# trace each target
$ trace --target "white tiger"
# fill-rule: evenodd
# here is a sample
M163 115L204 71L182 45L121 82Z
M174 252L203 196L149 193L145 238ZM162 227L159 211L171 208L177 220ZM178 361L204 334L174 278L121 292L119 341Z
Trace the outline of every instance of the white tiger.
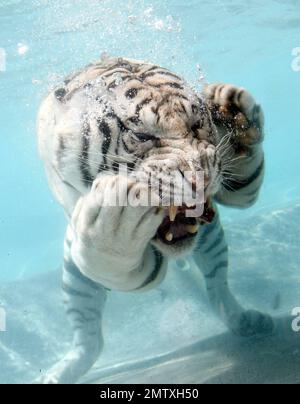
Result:
M101 329L101 319L107 293L112 289L129 292L144 291L157 286L164 278L169 257L192 254L204 275L210 300L216 312L234 333L244 336L272 333L274 325L271 317L252 311L245 311L231 294L227 282L228 250L215 202L241 208L248 207L256 201L263 180L264 158L262 146L264 121L262 111L248 92L241 88L226 84L208 85L200 96L183 80L174 73L153 64L126 59L104 58L65 80L64 85L49 94L42 104L38 119L39 150L45 165L50 185L56 198L64 208L69 220L64 249L63 286L67 314L74 330L73 347L67 355L39 380L44 383L74 383L90 369L100 354L103 344ZM195 173L204 171L205 185L205 212L200 218L186 218L187 203L178 208L172 206L166 210L150 206L107 206L117 186L125 197L133 191L138 201L149 191L149 185L142 180L142 174L150 174L158 179L162 188L156 193L158 206L162 200L164 181L188 169ZM127 178L118 171L125 164L129 165L131 175Z

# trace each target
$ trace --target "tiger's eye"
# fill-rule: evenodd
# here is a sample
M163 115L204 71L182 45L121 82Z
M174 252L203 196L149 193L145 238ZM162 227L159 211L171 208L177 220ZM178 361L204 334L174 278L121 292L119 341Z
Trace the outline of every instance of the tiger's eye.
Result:
M138 92L138 89L134 88L132 88L128 90L125 95L127 99L133 99L137 96Z

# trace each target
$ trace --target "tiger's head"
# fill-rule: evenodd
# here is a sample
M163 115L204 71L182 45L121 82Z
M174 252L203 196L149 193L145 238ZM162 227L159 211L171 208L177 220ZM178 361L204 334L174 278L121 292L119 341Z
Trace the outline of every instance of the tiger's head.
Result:
M163 253L171 256L178 255L190 250L196 242L199 224L212 219L211 198L219 191L222 181L222 161L219 151L220 140L206 103L183 79L163 68L140 62L119 59L110 62L104 70L101 64L101 75L97 82L103 90L102 96L94 82L88 89L92 88L102 109L102 115L111 120L110 127L110 148L115 151L111 156L117 166L130 162L131 175L139 181L154 183L162 203L165 207L165 217L153 242ZM182 182L193 194L203 191L199 203L205 211L198 212L198 217L189 217L188 211L195 210L196 203L186 199L183 194L180 204L174 202L182 190ZM196 189L197 178L203 178L202 190Z

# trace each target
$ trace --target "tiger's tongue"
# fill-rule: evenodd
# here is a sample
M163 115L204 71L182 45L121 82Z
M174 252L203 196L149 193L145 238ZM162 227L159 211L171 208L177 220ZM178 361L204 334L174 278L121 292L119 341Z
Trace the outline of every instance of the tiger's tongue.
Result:
M174 238L180 238L188 235L187 227L186 224L178 222L172 222L169 230L173 235Z

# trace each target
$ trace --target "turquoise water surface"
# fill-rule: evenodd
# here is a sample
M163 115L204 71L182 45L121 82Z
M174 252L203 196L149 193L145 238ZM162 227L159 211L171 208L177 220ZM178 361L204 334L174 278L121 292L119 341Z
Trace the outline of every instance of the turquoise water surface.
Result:
M250 90L263 106L266 117L266 140L265 144L267 168L266 178L259 202L251 209L244 211L221 209L227 227L241 226L246 220L250 229L252 223L259 223L257 217L273 219L272 212L282 212L297 205L300 198L300 122L299 113L300 63L297 64L295 49L300 47L300 0L248 0L151 0L1 0L0 7L0 71L1 172L0 177L0 281L5 290L0 298L0 304L8 304L9 288L23 292L20 283L32 278L58 269L61 262L65 219L61 209L52 198L37 151L35 126L38 106L47 91L62 80L65 75L97 59L104 51L112 55L151 60L179 73L200 89L205 82L224 81L243 86ZM236 274L236 283L249 282L239 290L242 299L252 299L250 304L262 306L265 311L272 307L257 295L270 289L276 298L279 288L292 273L294 286L300 279L299 256L294 254L299 237L298 226L287 226L300 220L289 213L281 220L287 225L281 233L284 239L278 240L277 224L266 225L261 240L267 240L265 248L275 250L264 262L268 267L267 276L263 268L256 271L257 283L248 275ZM8 346L23 363L32 364L32 340L28 328L28 344L19 349L18 341L22 338L22 331L15 325L12 339L16 341L15 346ZM42 295L17 295L18 304L28 312L37 299L47 295L47 282ZM27 365L17 372L12 365L6 371L3 381L23 380ZM292 304L300 306L296 292L300 288L295 286L291 290L292 301L284 306L283 312L290 312ZM257 260L258 242L253 241L246 249L252 260ZM0 336L0 359L9 338ZM254 236L246 231L242 236L245 243ZM281 294L289 295L289 284L284 284ZM148 357L153 352L158 353L151 344L147 352ZM179 346L190 336L179 337ZM114 362L123 354L115 352ZM190 306L180 306L186 314ZM168 345L166 341L161 346L162 353ZM242 265L241 258L233 258ZM163 325L161 333L169 327ZM194 328L193 341L197 338ZM294 242L294 249L288 250ZM215 334L220 331L216 325Z

